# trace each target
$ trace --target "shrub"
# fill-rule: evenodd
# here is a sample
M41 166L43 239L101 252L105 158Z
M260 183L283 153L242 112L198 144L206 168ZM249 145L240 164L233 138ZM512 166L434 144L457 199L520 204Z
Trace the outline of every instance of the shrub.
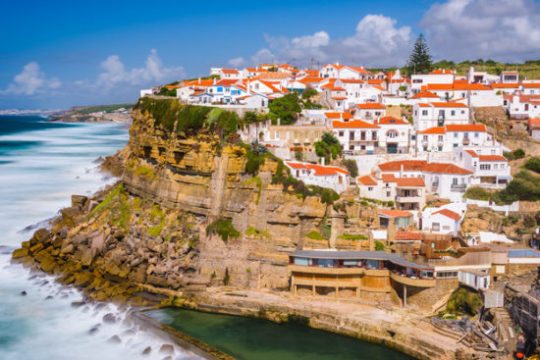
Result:
M358 175L358 168L357 163L355 160L347 159L342 161L343 166L345 166L349 172L350 176L354 178L356 178Z
M384 247L385 249L384 243L381 243L383 242L377 240L376 242L375 240L375 250L378 251L384 251Z
M504 152L503 155L509 160L513 160L520 159L525 157L525 153L523 149L520 148L510 152Z
M244 171L245 173L250 174L254 176L258 174L260 166L264 163L267 156L267 151L264 147L256 145L252 145L248 150L246 154L247 160Z
M311 230L306 236L311 239L316 240L324 240L324 239L323 235L319 232L314 230Z
M463 197L465 198L477 200L489 201L491 197L491 192L490 192L483 188L476 186L472 186L474 187L469 187L466 191Z
M481 298L479 294L463 287L458 287L451 295L448 301L447 306L447 311L450 313L456 313L472 315L472 316L478 313L478 310L482 307L483 303Z
M533 171L537 173L540 173L540 158L538 157L533 157L529 159L528 159L524 166L527 169Z
M507 188L499 192L499 196L502 201L509 202L520 200L526 200L535 201L540 200L540 182L538 177L526 171L520 171L508 185Z
M339 236L340 239L347 240L357 241L362 240L366 240L369 238L365 235L361 234L343 234ZM384 246L383 244L383 248L384 250Z
M227 242L229 238L237 238L240 236L240 232L235 229L230 219L225 219L221 218L216 220L207 226L206 231L207 235L217 234L221 237L224 242Z
M315 150L316 155L320 157L324 157L327 164L331 163L331 160L336 158L341 155L342 151L341 145L336 137L331 133L327 132L322 135L320 142L319 140L314 144Z
M288 125L293 124L296 120L297 116L301 111L300 100L297 94L293 92L286 95L282 97L272 100L269 104L269 115L273 123L277 123L278 118L280 120L280 124L284 125Z

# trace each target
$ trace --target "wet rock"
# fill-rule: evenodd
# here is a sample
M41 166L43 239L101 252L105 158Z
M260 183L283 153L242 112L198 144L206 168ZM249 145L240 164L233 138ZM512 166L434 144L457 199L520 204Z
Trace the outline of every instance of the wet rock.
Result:
M91 329L87 332L91 335L96 334L99 329L101 325L102 324L97 324L90 328Z
M79 301L73 301L71 304L71 306L77 308L82 306L86 304L87 303L83 300Z
M108 313L104 315L103 318L102 318L105 323L114 323L118 320L117 319L115 315L111 313Z
M54 298L52 295L48 295L45 299L46 300L50 300Z
M172 356L167 356L162 359L163 360L173 360Z
M164 354L173 354L174 352L174 346L171 344L164 344L160 346L159 353Z
M121 339L118 335L114 335L108 339L109 344L110 343L114 343L119 344L123 341Z
M151 346L149 346L145 348L142 352L143 355L147 355L151 354L152 350Z
M27 248L21 248L13 251L12 256L13 259L17 259L21 258L26 257L29 255L29 252Z
M27 294L27 292L25 291L21 291L20 295L22 296L26 296Z

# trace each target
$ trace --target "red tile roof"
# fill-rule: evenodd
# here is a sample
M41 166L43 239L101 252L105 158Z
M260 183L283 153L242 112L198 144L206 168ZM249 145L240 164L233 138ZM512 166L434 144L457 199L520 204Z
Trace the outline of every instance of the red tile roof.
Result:
M222 73L227 74L238 74L239 72L238 70L234 69L225 69L225 68L221 70Z
M377 185L377 181L371 176L370 175L366 175L359 178L358 177L358 182L363 185L369 186L373 186Z
M430 98L439 98L439 96L429 91L420 91L420 92L416 94L411 98L413 99Z
M413 214L411 212L402 210L382 209L381 209L377 212L381 215L384 215L392 218L399 217L411 217Z
M348 112L326 112L325 115L328 119L346 119L344 120L350 119L352 118L352 114Z
M296 169L313 170L315 176L331 176L336 175L339 173L348 175L350 173L346 170L338 167L332 166L326 166L306 163L290 162L285 163L290 167Z
M395 235L395 240L422 240L424 235L420 232L416 232L408 231L398 230Z
M370 129L375 129L379 128L377 125L373 124L360 120L355 120L346 122L338 121L333 121L333 128L340 129L363 129L361 128Z
M386 108L386 106L380 103L363 103L361 104L357 104L356 107L360 109L380 109L385 110Z
M533 129L537 129L540 128L540 118L531 118L528 120L528 124L529 128Z
M457 213L448 209L443 209L433 213L433 215L440 214L449 218L455 221L459 221L461 219L461 215L460 215Z
M487 130L486 126L483 124L450 124L446 125L446 131L451 132L486 132Z
M498 155L479 155L479 160L482 162L507 162L507 160L504 156Z
M518 83L494 83L490 85L495 89L499 88L503 89L508 88L511 88L512 89L520 87Z
M425 185L423 178L417 177L411 177L407 178L396 178L396 183L398 187L424 187Z
M444 127L433 127L420 131L418 131L418 134L445 134L446 130L446 128Z
M404 171L414 171L449 174L464 175L472 174L472 172L468 170L462 168L450 163L428 163L424 160L405 160L403 161L393 161L379 164L379 168L384 172L395 172L400 171L402 166Z
M528 89L533 89L540 88L540 82L536 82L534 83L522 83L523 88Z
M433 102L431 103L423 103L417 104L421 107L427 107L446 108L467 108L467 105L463 104L464 103L452 102Z
M376 122L380 125L406 125L410 124L408 122L401 119L396 118L391 116L384 116L386 117L382 117Z

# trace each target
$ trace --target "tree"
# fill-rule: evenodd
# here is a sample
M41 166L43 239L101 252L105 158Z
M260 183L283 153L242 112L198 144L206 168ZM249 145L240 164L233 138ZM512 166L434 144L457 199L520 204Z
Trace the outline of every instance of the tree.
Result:
M410 74L417 73L427 73L431 70L432 66L432 59L429 48L425 39L421 33L415 43L412 51L409 58L408 64L409 72Z
M276 123L279 118L282 125L288 125L293 124L296 120L297 114L301 112L300 99L296 93L292 92L282 97L272 100L269 105L269 115L272 120L272 123Z
M356 178L358 175L358 168L357 163L355 160L349 159L345 159L347 160L343 160L342 163L347 169L348 170L351 177Z
M326 132L322 136L320 141L318 141L314 144L315 150L317 156L326 158L324 163L329 164L332 159L336 159L342 152L341 146L338 139L331 133Z

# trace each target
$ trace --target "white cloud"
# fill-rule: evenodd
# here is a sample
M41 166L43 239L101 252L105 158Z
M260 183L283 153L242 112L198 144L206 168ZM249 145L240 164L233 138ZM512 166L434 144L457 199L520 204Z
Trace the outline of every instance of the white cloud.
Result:
M144 67L138 68L127 69L118 55L111 55L101 63L101 68L102 72L99 75L95 86L100 89L110 90L119 85L147 85L155 83L177 80L186 75L183 67L164 67L155 49L152 49L148 56Z
M228 63L232 66L237 68L242 67L245 63L245 59L242 57L237 57L229 60Z
M338 61L369 65L392 65L405 63L411 44L411 29L407 26L398 27L396 20L382 15L367 15L359 21L353 34L347 37L333 40L327 31L319 31L312 34L293 37L280 37L264 36L269 48L262 49L251 58L254 63L260 62L261 54L280 62L290 62L300 66L304 66L310 63L312 59L319 62Z
M272 63L276 60L274 55L272 51L266 48L264 48L259 50L256 54L254 54L251 58L253 64Z
M535 0L448 0L442 3L433 5L425 14L420 25L426 30L428 41L437 57L454 59L454 60L492 57L501 60L517 61L537 57L540 50L540 5Z
M1 93L8 94L23 95L27 95L29 96L37 94L48 89L52 90L57 89L61 86L60 80L54 77L48 78L40 69L38 62L30 62L23 67L22 71L13 78L13 80L6 89L1 91Z

